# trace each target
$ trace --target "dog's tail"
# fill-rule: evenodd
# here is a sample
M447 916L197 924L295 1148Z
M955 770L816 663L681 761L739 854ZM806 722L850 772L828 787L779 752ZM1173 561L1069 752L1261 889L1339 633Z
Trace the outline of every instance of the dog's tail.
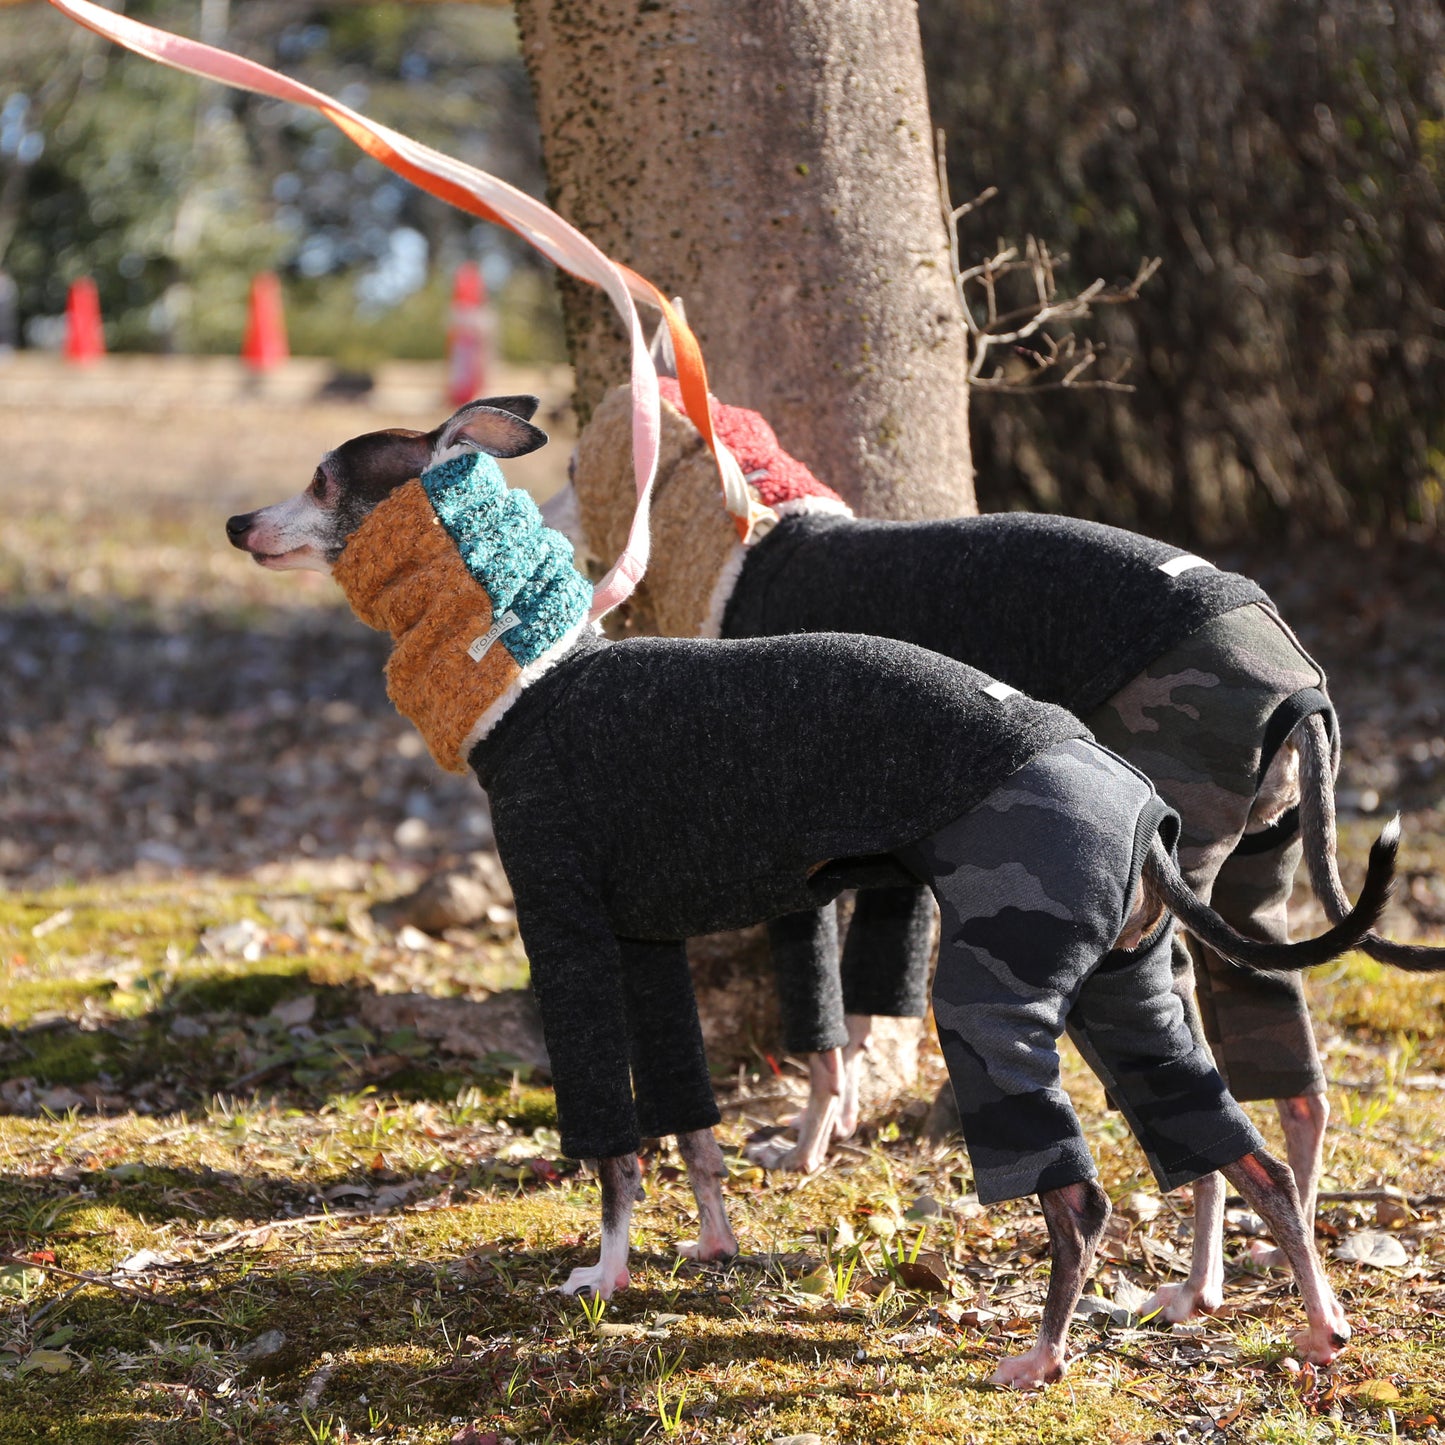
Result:
M1360 947L1380 918L1392 892L1399 835L1398 818L1387 825L1371 849L1366 879L1357 903L1350 909L1347 900L1343 915L1324 935L1283 945L1242 936L1190 890L1159 837L1154 840L1144 867L1145 877L1176 916L1181 925L1215 951L1242 966L1258 970L1298 971L1329 962L1350 949Z
M1336 820L1331 750L1323 719L1317 714L1305 719L1297 731L1301 765L1300 823L1307 871L1314 891L1331 923L1341 923L1351 908L1338 872ZM1358 947L1371 958L1407 971L1420 972L1445 971L1445 947L1406 944L1388 940L1371 931Z

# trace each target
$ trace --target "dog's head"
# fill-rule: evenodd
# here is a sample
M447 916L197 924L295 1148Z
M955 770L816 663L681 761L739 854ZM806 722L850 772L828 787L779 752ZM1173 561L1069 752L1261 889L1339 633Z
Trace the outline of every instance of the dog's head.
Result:
M227 519L226 528L231 544L251 554L259 564L274 570L308 569L329 573L352 533L381 500L457 448L472 447L499 458L521 457L546 443L547 435L529 422L540 400L526 395L489 398L468 404L430 433L393 429L364 434L347 441L323 457L308 487L295 498Z

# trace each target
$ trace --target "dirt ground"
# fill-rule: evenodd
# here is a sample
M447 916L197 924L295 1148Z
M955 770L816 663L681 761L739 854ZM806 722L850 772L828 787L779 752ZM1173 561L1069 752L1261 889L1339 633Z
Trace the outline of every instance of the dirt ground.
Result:
M1441 1440L1445 1283L1445 979L1403 979L1357 959L1310 983L1334 1105L1320 1241L1358 1332L1335 1369L1290 1369L1287 1338L1300 1313L1289 1284L1248 1264L1249 1215L1230 1213L1230 1303L1218 1320L1173 1330L1141 1327L1128 1302L1184 1266L1189 1230L1178 1199L1159 1202L1132 1145L1074 1059L1068 1073L1118 1210L1095 1283L1105 1302L1075 1328L1081 1356L1066 1384L1021 1401L983 1385L995 1362L1036 1327L1047 1254L1031 1208L980 1209L961 1152L918 1142L922 1102L872 1127L812 1181L768 1177L736 1158L737 1145L799 1087L790 1064L763 1056L720 1084L734 1169L728 1190L749 1258L732 1270L680 1266L672 1246L694 1226L674 1157L652 1159L634 1288L595 1319L552 1287L595 1246L596 1188L558 1155L549 1095L519 1059L453 1052L395 1005L415 994L481 1002L526 974L504 892L478 925L434 939L388 929L371 910L439 865L487 850L491 827L475 783L441 775L384 699L384 651L320 577L266 574L224 543L224 517L300 490L323 450L364 429L439 422L438 374L394 374L369 405L314 401L314 369L251 394L235 369L119 368L79 379L37 366L0 379L0 1441L407 1441L486 1445L535 1440L1248 1441ZM1346 742L1339 797L1349 883L1383 817L1404 811L1403 885L1390 922L1397 936L1445 936L1445 546L1409 538L1243 549L1218 559L1259 576L1331 677ZM561 482L571 442L563 376L501 375L496 391L539 390L554 444L511 473L543 497Z

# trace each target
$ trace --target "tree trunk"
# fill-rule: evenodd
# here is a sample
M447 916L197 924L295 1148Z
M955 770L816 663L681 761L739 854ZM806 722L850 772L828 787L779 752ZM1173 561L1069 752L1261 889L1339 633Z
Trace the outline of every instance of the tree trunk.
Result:
M552 205L606 250L685 301L719 397L766 414L783 443L864 514L906 517L952 515L973 509L963 323L948 268L914 0L518 0L524 52L536 92ZM627 378L623 337L601 292L569 283L563 289L582 421L607 389Z
M964 326L948 263L914 0L517 0L524 53L535 87L552 205L609 253L684 300L719 398L763 412L784 444L863 514L917 519L973 511ZM776 1002L765 948L758 932L699 941L692 953L704 1028L716 1062L776 1048ZM580 421L628 374L623 336L602 293L562 279ZM906 1030L881 1053L909 1059ZM874 1102L897 1090L885 1081Z

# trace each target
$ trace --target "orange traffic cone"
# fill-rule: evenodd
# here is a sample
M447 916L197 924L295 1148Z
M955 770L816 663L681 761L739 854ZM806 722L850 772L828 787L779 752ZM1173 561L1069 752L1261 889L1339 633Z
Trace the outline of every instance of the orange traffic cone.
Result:
M279 280L272 271L256 274L252 281L248 319L241 352L242 358L253 371L259 372L272 369L285 361L289 355Z
M66 330L64 354L71 363L89 364L105 356L105 343L97 288L93 279L87 276L76 279L69 288L66 312Z
M493 336L492 316L480 268L473 262L464 262L456 272L448 337L448 398L453 406L460 406L484 394L492 368Z

